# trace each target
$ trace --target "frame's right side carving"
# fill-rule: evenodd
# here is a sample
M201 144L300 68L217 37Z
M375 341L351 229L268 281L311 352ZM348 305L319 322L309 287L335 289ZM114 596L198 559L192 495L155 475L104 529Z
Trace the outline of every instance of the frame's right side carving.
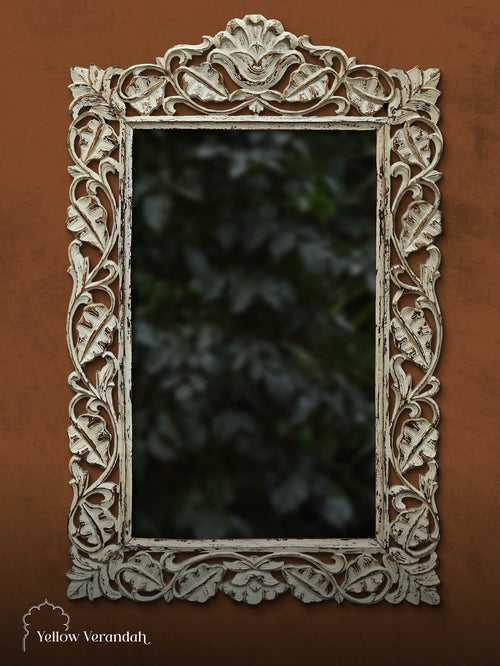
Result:
M435 397L439 389L439 382L434 373L439 359L442 341L442 320L435 287L439 275L440 253L433 240L441 233L440 193L437 184L442 174L436 168L442 152L443 140L437 125L439 114L436 103L440 93L437 87L440 76L439 70L414 68L406 72L400 69L390 71L396 85L394 97L388 108L390 125L391 225L391 348L390 355L391 394L389 474L390 545L386 565L394 570L394 578L397 588L386 596L388 602L439 603L436 547L439 540L439 521L435 499L437 488L437 471L436 452L438 439L439 409Z

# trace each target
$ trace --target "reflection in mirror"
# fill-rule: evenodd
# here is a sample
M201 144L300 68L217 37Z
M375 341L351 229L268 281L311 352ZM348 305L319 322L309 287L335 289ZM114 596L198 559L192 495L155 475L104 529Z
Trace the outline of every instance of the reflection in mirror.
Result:
M136 537L189 538L308 538L373 537L375 533L375 231L376 185L375 131L142 129L133 132L132 340L133 492L132 534Z

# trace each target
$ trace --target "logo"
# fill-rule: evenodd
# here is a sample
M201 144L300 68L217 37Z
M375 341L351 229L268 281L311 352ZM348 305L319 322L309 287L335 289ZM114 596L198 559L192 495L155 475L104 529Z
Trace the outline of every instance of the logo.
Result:
M46 599L38 605L32 606L24 615L22 619L24 634L22 638L22 651L26 653L26 641L30 634L30 629L33 627L35 631L41 620L45 624L47 615L52 616L52 620L51 624L59 625L59 629L65 633L69 628L70 620L70 616L59 606L54 605ZM36 633L41 633L38 629Z
M28 639L35 640L42 644L93 643L104 644L127 643L140 643L147 646L151 644L146 634L142 631L115 633L105 633L87 629L80 632L69 632L70 617L61 606L54 605L46 599L39 604L32 606L22 617L23 634L22 639L22 651L26 654Z

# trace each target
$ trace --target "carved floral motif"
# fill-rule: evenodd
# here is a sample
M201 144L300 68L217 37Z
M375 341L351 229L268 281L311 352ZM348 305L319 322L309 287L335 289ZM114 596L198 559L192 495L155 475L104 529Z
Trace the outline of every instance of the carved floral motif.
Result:
M307 36L298 37L284 30L280 22L255 15L229 21L226 29L196 45L175 46L153 63L125 69L72 68L73 120L69 132L71 186L67 225L74 237L68 249L73 286L68 315L68 346L74 368L68 379L74 394L69 407L70 473L74 495L69 517L72 565L68 595L72 598L182 599L203 603L220 591L239 602L257 604L289 592L304 603L327 601L369 604L381 601L435 604L439 602L436 549L439 537L439 520L435 501L439 412L435 397L440 385L435 375L442 339L442 322L435 289L441 255L434 243L441 230L438 162L443 148L437 107L439 74L438 69L384 70L372 65L359 65L338 48L313 45ZM383 236L391 247L391 322L392 350L384 381L393 398L388 424L379 423L383 439L389 429L384 459L391 483L380 489L381 535L379 548L308 552L271 547L264 553L204 549L181 555L173 549L130 547L123 542L122 529L125 479L112 480L125 447L123 415L116 413L123 372L123 314L117 293L126 259L120 237L120 210L127 192L124 182L125 154L120 144L128 116L173 115L181 104L200 115L248 113L304 117L326 107L332 116L349 115L349 119L379 117L388 128L390 159L385 161L383 179L390 198Z

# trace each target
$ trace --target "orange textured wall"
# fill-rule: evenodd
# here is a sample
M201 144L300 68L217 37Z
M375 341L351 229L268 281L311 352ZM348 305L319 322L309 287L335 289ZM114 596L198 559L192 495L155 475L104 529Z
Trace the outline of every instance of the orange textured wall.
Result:
M3 115L0 169L2 186L1 213L0 440L2 444L2 590L0 615L3 663L83 663L93 659L110 664L164 663L178 666L198 664L288 666L300 664L442 666L500 664L499 610L500 606L500 359L498 247L500 243L498 156L500 152L499 108L500 100L500 7L495 0L443 0L351 2L308 0L175 2L115 0L16 0L2 8ZM102 66L148 62L175 43L197 43L202 34L215 34L232 17L254 12L281 19L290 31L310 34L315 43L336 44L363 61L389 67L436 66L442 68L442 127L446 142L442 185L445 232L441 244L445 257L439 291L447 329L440 368L442 420L440 508L444 531L440 550L443 602L440 608L303 606L291 597L256 608L242 607L221 596L204 607L184 603L141 605L123 601L71 602L65 599L67 556L66 518L70 497L66 430L69 362L64 343L65 314L71 285L66 273L68 236L64 224L68 188L66 142L69 66L96 63ZM21 617L28 607L46 597L60 604L70 613L73 630L123 631L143 629L152 641L151 646L32 647L25 657L20 653Z

